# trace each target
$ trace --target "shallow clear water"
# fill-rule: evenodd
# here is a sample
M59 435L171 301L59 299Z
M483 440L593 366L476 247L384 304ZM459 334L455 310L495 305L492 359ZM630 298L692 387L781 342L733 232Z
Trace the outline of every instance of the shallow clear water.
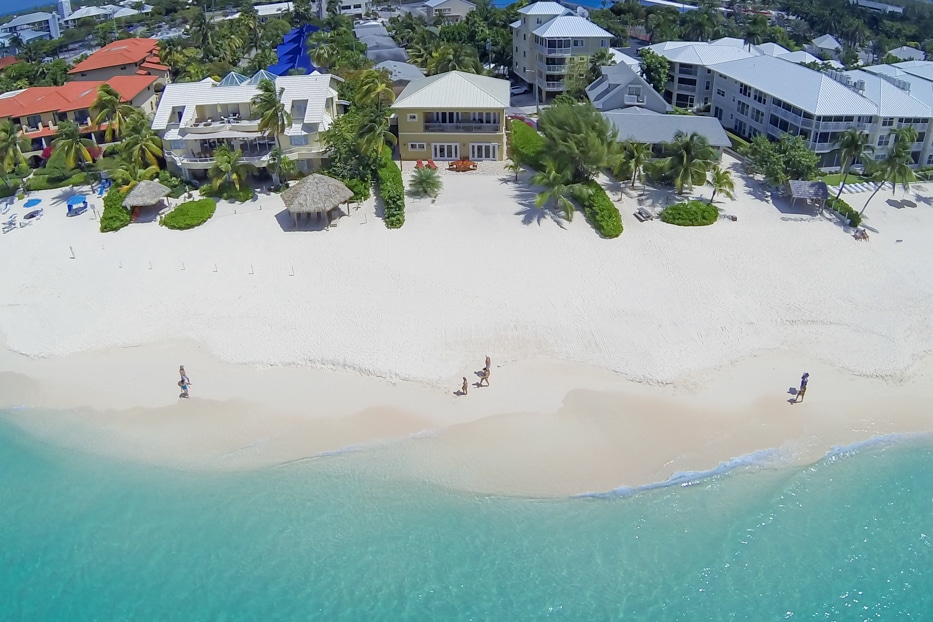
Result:
M0 423L0 621L164 620L647 620L932 620L933 612L933 447L928 440L878 444L831 458L807 468L779 469L745 468L685 486L656 489L623 498L544 500L488 497L457 493L373 474L365 454L352 454L246 473L212 474L170 471L118 463L38 443L12 426Z

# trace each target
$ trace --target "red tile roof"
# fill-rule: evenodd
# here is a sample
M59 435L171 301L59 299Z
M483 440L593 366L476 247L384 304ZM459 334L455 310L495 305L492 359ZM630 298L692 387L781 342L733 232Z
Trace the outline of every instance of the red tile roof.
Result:
M147 61L143 63L140 67L143 69L147 69L161 71L168 71L169 69L167 66L157 63Z
M20 117L47 112L59 111L63 112L90 108L97 96L97 89L104 81L73 81L59 87L33 87L25 89L14 95L0 99L0 118ZM152 75L133 76L117 76L105 82L111 86L119 93L125 101L129 101L158 79Z
M5 56L0 58L0 70L2 70L9 66L10 66L20 61L14 56Z
M157 56L158 40L150 38L132 38L115 41L95 52L86 59L75 66L69 73L74 74L98 69L139 63L155 53Z

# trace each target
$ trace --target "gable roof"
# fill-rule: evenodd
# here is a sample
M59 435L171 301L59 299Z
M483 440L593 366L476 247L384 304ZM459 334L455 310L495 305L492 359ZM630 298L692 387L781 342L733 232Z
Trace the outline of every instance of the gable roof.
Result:
M665 57L672 62L710 66L725 62L754 57L756 54L745 49L729 45L720 45L713 43L673 41L646 46L651 50Z
M933 117L933 110L930 105L919 100L908 91L899 87L883 77L876 74L860 70L845 72L854 82L859 81L863 82L865 87L862 95L877 105L879 115L891 117L919 117L928 118Z
M586 19L576 15L562 15L550 20L533 31L534 35L542 37L601 37L612 38L612 34Z
M585 88L585 93L597 110L605 111L622 108L628 106L645 106L657 111L669 111L672 107L631 67L624 64L619 64L601 68L601 77ZM630 85L636 85L641 87L641 101L626 103L625 96Z
M70 82L58 87L31 87L17 92L7 97L0 98L0 118L13 117L22 117L33 114L57 111L63 112L88 108L93 104L97 97L98 87L105 83L110 85L120 94L123 101L129 101L157 80L155 76L137 76L117 76L106 81L78 81Z
M25 25L49 20L54 15L46 12L34 12L29 14L18 16L7 22L1 25L9 28Z
M878 65L874 66L865 67L861 70L876 75L886 75L899 80L909 85L911 97L915 98L933 108L933 81L928 80L906 72L898 67L891 65Z
M554 16L572 14L571 10L555 2L544 1L532 4L523 8L519 9L518 13L524 15L550 15Z
M139 63L158 50L158 40L150 38L132 38L112 42L91 55L70 70L68 74L73 74L110 67Z
M752 58L742 59L720 64L715 67L715 71L816 115L834 115L838 114L857 115L863 114L870 115L876 113L876 106L870 101L826 75L803 66L770 56L758 56Z
M394 82L404 81L409 82L426 77L421 69L409 63L387 60L375 65L375 69L388 71L390 76L390 80Z
M443 5L452 0L428 0L424 4L424 6L435 8ZM455 1L462 4L467 4L475 7L475 4L473 2L469 2L469 0L454 0Z
M895 67L909 74L922 78L926 80L933 81L933 61L924 61L914 60L894 64Z
M687 115L662 114L639 108L630 108L601 113L617 129L619 141L632 140L639 143L656 144L672 142L679 131L687 134L696 133L705 137L710 145L716 147L731 147L731 142L718 120L712 117Z
M452 71L410 82L399 95L393 107L397 109L429 109L433 108L480 109L494 109L507 107L510 103L510 83L505 80L457 71Z
M921 50L907 46L901 46L889 51L887 53L903 60L925 60L925 53Z
M829 34L825 34L814 39L812 42L815 46L821 49L836 50L840 50L842 46L836 38Z
M773 42L768 42L754 46L762 55L777 56L790 53L791 51L778 44Z

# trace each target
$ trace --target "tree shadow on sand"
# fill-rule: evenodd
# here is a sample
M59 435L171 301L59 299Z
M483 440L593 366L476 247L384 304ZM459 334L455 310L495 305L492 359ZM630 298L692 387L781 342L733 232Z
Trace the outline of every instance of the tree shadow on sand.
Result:
M559 214L550 206L540 208L536 206L535 200L538 195L531 187L523 185L518 185L515 190L512 197L519 206L520 209L513 213L517 216L521 216L522 224L527 225L536 224L540 226L547 221L551 221L562 229L567 229L563 216Z

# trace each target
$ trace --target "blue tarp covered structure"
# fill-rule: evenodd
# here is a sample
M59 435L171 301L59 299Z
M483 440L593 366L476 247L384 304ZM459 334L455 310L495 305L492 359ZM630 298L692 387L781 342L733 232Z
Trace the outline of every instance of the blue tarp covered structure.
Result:
M267 67L268 71L274 74L282 76L299 73L303 75L309 74L317 69L313 64L310 57L310 52L307 45L307 40L318 28L308 23L289 32L283 39L283 43L276 48L278 61L275 65Z

